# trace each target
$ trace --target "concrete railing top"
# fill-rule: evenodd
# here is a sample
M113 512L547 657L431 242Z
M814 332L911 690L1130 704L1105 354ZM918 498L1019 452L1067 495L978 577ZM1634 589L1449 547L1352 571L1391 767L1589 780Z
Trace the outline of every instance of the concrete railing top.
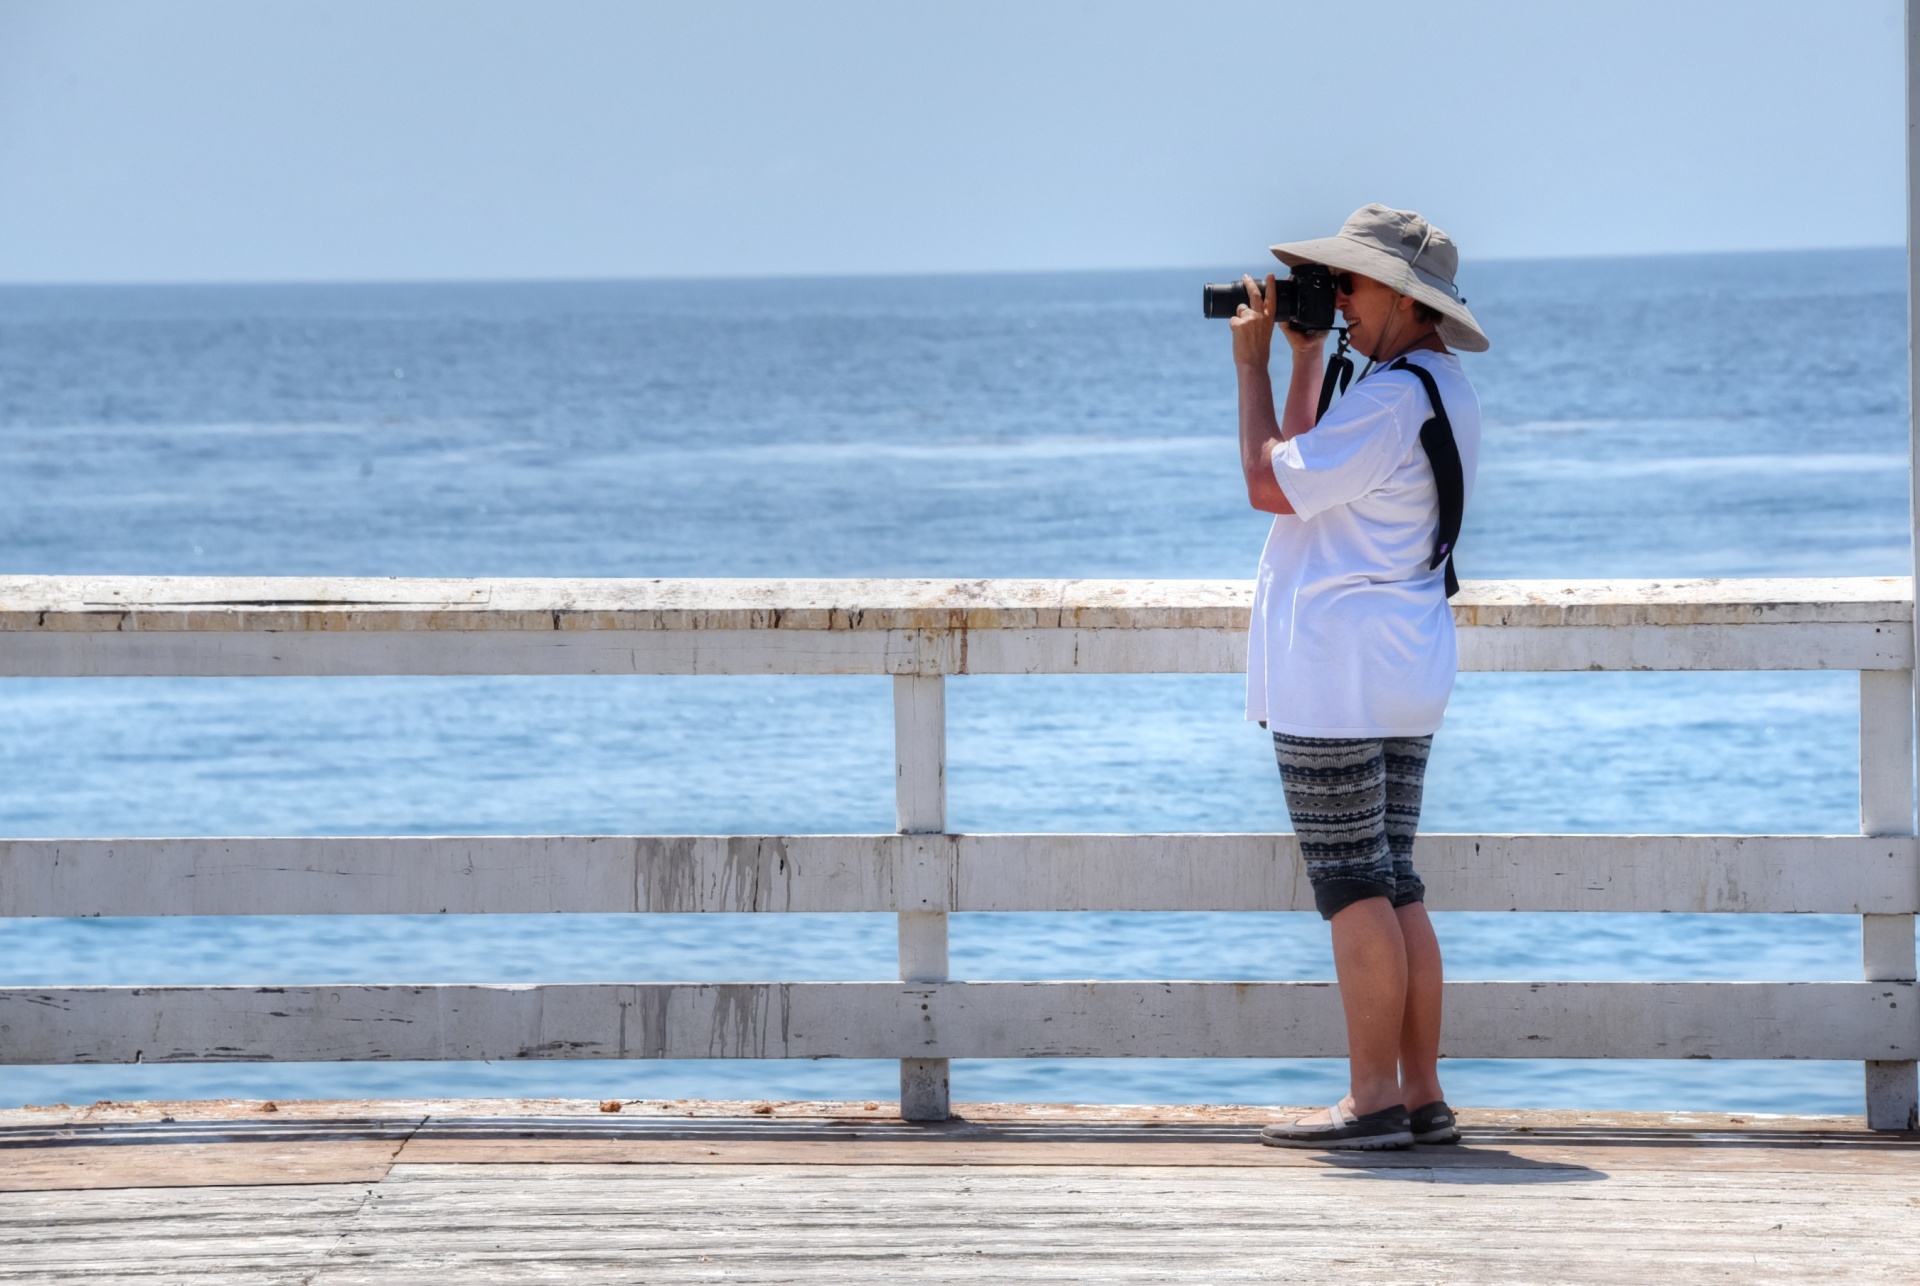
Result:
M0 578L0 633L208 632L422 632L608 630L954 631L963 630L1245 630L1253 592L1247 581L1144 579L642 579L4 576ZM1452 606L1460 626L1609 627L1781 624L1906 625L1912 618L1911 582L1906 577L1467 581Z

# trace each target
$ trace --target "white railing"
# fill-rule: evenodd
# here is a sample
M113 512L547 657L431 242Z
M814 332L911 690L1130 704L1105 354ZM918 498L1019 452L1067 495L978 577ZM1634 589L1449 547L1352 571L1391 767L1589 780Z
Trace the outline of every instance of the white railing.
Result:
M945 833L945 674L1235 671L1242 667L1249 587L1240 583L1144 581L480 581L0 577L0 676L528 674L893 674L895 683L897 835L40 839L0 841L0 916L776 911L879 911L899 916L899 980L867 983L0 987L0 1063L767 1057L899 1058L905 1116L947 1115L947 1059L1080 1056L1341 1057L1345 1030L1332 983L949 981L946 915L956 911L1305 910L1313 902L1290 835L957 835ZM1861 835L1422 835L1418 864L1440 910L1840 913L1863 917L1863 981L1851 983L1461 982L1447 984L1444 1053L1454 1057L1840 1059L1864 1062L1870 1124L1897 1129L1914 1121L1920 1020L1914 980L1920 861L1913 835L1912 608L1906 579L1470 583L1456 601L1463 666L1469 670L1841 669L1861 672Z

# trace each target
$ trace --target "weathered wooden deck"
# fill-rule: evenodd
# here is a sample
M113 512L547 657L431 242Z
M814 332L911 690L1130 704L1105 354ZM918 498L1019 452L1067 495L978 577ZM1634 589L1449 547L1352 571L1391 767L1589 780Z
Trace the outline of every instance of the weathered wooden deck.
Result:
M962 1106L962 1119L932 1126L899 1121L891 1103L625 1103L617 1116L573 1100L136 1104L0 1111L0 1282L135 1281L338 1283L431 1281L860 1282L871 1281L1348 1282L1914 1281L1920 1277L1920 1135L1867 1132L1859 1117L1463 1111L1467 1145L1373 1156L1277 1151L1253 1143L1253 1127L1279 1109Z

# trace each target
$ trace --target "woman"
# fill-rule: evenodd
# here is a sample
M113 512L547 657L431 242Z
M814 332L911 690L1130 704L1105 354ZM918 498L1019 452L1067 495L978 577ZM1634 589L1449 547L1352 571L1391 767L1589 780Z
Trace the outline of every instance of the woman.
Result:
M1484 351L1489 343L1454 286L1458 255L1453 242L1416 213L1371 204L1352 215L1335 237L1272 247L1290 268L1315 263L1331 269L1349 343L1370 361L1366 373L1317 423L1325 335L1279 326L1292 356L1284 404L1278 414L1268 369L1276 323L1274 276L1248 284L1250 301L1231 322L1238 380L1241 454L1250 503L1276 516L1260 562L1249 640L1247 716L1271 730L1289 810L1322 916L1329 921L1349 1043L1351 1090L1341 1102L1299 1120L1267 1126L1261 1138L1271 1145L1373 1149L1459 1138L1437 1076L1443 963L1411 859L1427 756L1453 684L1458 664L1448 586L1459 508L1471 492L1479 444L1479 404L1452 350Z

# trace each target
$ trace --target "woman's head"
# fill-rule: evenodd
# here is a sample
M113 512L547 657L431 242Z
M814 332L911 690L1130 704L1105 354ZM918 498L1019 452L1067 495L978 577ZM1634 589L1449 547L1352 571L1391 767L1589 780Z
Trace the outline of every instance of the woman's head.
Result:
M1342 293L1335 303L1356 327L1351 336L1355 346L1372 357L1385 358L1422 330L1437 334L1446 345L1460 351L1484 351L1489 342L1454 284L1459 252L1451 239L1419 214L1376 204L1355 210L1335 236L1272 246L1274 255L1292 268L1308 263L1324 265L1354 287ZM1401 297L1399 304L1375 294L1373 288Z
M1335 303L1348 327L1348 339L1355 350L1368 357L1384 361L1435 336L1443 316L1438 310L1375 279L1356 272L1335 271Z

